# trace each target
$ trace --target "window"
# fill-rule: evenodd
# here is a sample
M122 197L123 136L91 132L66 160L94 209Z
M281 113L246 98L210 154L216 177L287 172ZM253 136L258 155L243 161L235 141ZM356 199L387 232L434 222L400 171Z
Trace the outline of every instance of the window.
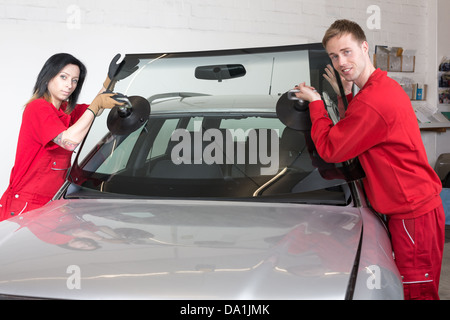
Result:
M170 138L172 134L176 129L180 119L168 119L165 120L161 129L158 133L154 141L153 145L147 158L148 159L159 157L165 154Z
M116 91L132 96L136 95L149 101L151 108L150 116L145 125L128 135L114 135L104 130L108 127L101 121L95 121L87 140L96 138L103 131L103 139L85 144L94 146L81 163L75 162L70 178L83 192L84 197L114 196L164 198L222 199L346 204L348 187L338 166L326 163L318 156L308 130L298 131L286 127L277 117L276 106L280 96L301 79L312 84L320 93L333 92L321 76L330 58L319 44L313 51L308 46L290 47L285 53L277 49L268 52L250 50L220 53L216 52L199 54L139 55L139 70L116 85ZM201 72L215 72L215 64L223 67L239 65L246 69L239 77L227 76L215 77L211 75L196 77L195 72L199 66L209 66ZM337 102L335 94L329 98Z

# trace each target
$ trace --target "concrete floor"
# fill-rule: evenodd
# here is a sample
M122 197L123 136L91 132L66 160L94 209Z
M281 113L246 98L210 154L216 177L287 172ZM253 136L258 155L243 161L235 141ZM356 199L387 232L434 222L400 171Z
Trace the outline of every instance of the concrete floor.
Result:
M446 239L444 247L444 252L442 268L441 274L440 287L439 292L441 300L450 300L450 227L448 224L446 227Z

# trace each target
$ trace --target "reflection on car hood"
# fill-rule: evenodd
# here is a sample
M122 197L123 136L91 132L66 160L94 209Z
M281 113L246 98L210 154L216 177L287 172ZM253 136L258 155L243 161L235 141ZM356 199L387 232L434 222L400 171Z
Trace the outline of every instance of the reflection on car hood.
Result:
M0 294L51 298L86 299L330 299L344 299L356 253L361 232L361 219L356 208L263 203L198 201L125 200L59 200L39 209L0 223Z

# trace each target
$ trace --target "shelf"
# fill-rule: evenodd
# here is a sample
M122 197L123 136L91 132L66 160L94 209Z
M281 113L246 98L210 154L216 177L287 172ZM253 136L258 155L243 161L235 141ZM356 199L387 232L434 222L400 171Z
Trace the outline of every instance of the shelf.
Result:
M393 48L388 48L385 46L380 46L376 45L375 52L373 55L373 63L375 67L385 71L391 72L414 73L415 71L415 53L411 55L411 52L405 51L401 48L397 47Z
M450 122L446 123L443 123L437 122L435 123L419 123L419 127L421 131L428 131L441 132L445 132L450 129Z
M450 105L450 86L447 86L450 84L450 80L448 80L448 76L444 81L443 79L443 75L445 74L449 74L450 76L450 71L438 71L438 87L437 91L438 99L438 107L443 106ZM440 101L445 102L447 103L439 103Z

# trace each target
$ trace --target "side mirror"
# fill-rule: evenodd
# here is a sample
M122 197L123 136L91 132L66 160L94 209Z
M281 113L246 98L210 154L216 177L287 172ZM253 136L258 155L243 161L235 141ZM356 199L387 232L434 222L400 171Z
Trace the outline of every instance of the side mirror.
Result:
M144 124L148 120L150 113L150 104L147 99L139 96L131 96L124 102L126 102L124 106L117 106L111 109L107 119L107 126L110 132L116 135L126 135L136 130Z

